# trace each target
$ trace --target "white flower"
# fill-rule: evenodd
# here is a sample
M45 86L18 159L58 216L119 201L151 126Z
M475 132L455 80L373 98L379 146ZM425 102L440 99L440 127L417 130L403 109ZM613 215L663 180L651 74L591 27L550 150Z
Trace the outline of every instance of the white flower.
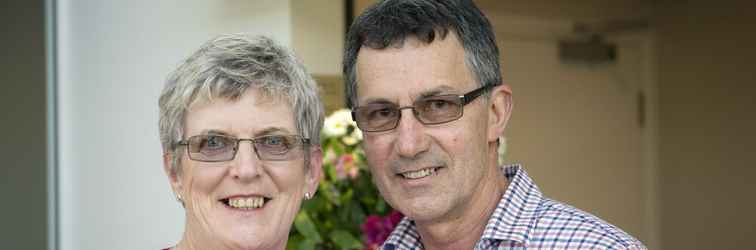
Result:
M351 118L351 112L346 109L342 109L334 112L324 120L324 134L329 137L337 137L346 135L347 130L350 125L355 125Z
M355 128L352 134L358 141L362 141L363 139L363 135L361 131L356 125L356 123L355 122L354 128Z
M359 141L353 133L352 135L346 136L341 139L343 143L344 143L347 145L352 146L358 143L359 143Z

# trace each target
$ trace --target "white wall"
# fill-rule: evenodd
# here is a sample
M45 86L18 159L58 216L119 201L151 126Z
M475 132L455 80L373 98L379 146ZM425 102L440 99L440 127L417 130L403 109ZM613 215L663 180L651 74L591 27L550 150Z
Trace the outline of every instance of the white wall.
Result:
M214 35L232 32L246 32L269 35L285 45L291 45L291 10L289 1L158 1L138 0L132 1L62 0L58 3L57 18L59 60L58 65L59 157L59 248L66 250L95 249L159 249L170 246L178 241L183 230L183 211L173 198L167 179L162 171L161 151L157 128L158 114L157 100L165 78L183 59Z

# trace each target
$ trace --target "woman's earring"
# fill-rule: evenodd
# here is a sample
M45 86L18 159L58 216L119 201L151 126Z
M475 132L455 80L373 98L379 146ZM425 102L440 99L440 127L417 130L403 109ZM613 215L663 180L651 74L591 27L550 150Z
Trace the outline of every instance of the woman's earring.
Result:
M308 200L312 198L310 193L309 192L305 192L304 196L305 200Z
M183 197L182 198L181 194L176 194L176 199L182 206L183 208L184 204Z

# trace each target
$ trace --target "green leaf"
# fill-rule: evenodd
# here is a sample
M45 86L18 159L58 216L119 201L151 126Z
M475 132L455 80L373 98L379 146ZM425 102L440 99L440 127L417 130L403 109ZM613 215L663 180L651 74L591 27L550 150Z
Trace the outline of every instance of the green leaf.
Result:
M335 230L328 236L339 248L344 249L362 249L362 243L358 240L350 233L343 230Z
M340 197L341 195L339 190L332 183L326 182L321 182L320 184L321 192L327 199L328 201L334 205L339 206L341 205Z
M303 212L299 212L295 219L294 223L297 230L299 232L305 237L306 241L312 241L316 243L322 242L322 239L316 228L314 224L306 212L302 211Z
M291 235L288 240L286 247L286 250L297 250L304 239L300 234L294 234L296 235Z
M337 156L343 155L345 152L345 150L341 143L332 143L331 146L332 146L331 148Z
M310 250L315 249L315 247L317 243L309 239L307 239L303 241L298 245L298 250Z
M353 194L354 192L352 188L348 188L348 190L342 194L342 197L340 197L341 202L344 203L348 202L348 201L352 200Z
M378 213L383 214L387 212L387 207L385 201L382 199L378 199L378 201L376 205L376 210Z
M349 211L350 215L350 219L351 221L360 222L364 222L367 216L363 210L361 206L360 206L356 204L352 206L351 207ZM359 230L359 223L355 224L354 223L356 231L357 230Z
M338 180L338 178L337 173L334 165L328 164L329 165L325 165L324 168L326 172L327 176L327 180L331 180L334 181Z

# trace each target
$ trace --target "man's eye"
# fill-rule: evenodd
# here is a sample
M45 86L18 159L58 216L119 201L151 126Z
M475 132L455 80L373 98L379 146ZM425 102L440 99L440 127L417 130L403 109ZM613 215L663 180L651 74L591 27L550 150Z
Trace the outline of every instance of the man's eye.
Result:
M448 100L442 99L430 99L424 101L421 108L422 112L430 113L447 112L454 108L455 108L455 104L452 102Z
M387 107L385 108L375 109L369 113L369 118L372 119L380 119L387 118L391 117L395 115L395 110Z
M428 106L433 110L442 110L447 108L451 105L450 104L448 101L444 100L430 100Z

